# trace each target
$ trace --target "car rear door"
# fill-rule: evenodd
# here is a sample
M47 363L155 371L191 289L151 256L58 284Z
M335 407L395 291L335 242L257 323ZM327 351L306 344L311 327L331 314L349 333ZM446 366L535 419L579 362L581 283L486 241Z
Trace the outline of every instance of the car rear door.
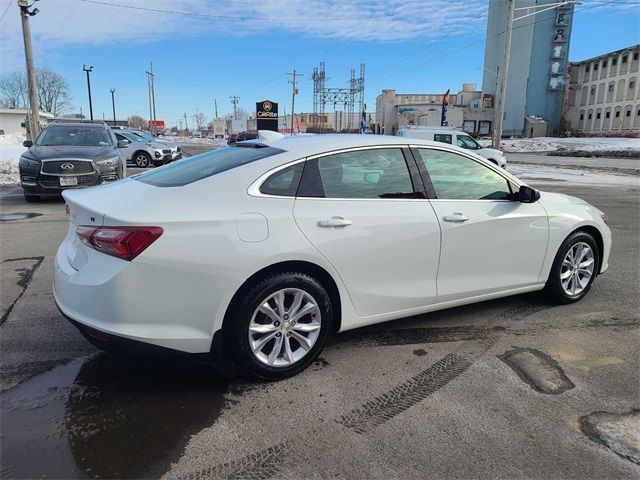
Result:
M539 284L539 277L546 253L548 238L548 220L546 212L540 203L522 203L514 199L517 187L498 171L472 156L437 147L416 147L414 151L419 168L432 198L430 201L441 225L442 237L441 255L437 279L438 303Z
M367 317L416 308L432 303L436 296L436 282L440 245L440 228L432 208L426 199L423 185L410 151L397 146L384 146L353 149L308 159L305 164L294 207L295 220L305 236L333 266L342 278L358 316Z

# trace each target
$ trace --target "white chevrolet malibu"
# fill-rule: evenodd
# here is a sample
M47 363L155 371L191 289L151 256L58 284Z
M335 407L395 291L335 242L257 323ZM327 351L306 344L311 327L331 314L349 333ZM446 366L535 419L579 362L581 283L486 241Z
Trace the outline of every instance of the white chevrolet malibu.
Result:
M70 222L68 234L57 252L53 293L60 310L91 341L102 348L131 350L137 347L195 353L229 353L252 374L269 379L288 377L304 369L319 354L331 333L446 308L543 289L559 303L575 302L587 294L596 276L607 269L612 236L604 213L576 197L534 190L508 172L468 150L424 140L368 135L320 135L262 139L218 149L125 180L90 189L64 192Z

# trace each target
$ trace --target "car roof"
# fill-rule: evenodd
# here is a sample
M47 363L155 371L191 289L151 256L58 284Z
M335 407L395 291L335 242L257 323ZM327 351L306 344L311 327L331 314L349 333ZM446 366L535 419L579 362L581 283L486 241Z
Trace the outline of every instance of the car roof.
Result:
M382 135L360 134L312 134L308 135L298 135L288 136L278 139L265 139L250 140L242 143L255 143L262 144L278 148L299 156L309 156L342 149L370 146L399 145L409 145L442 146L442 142L436 142L415 138Z
M55 122L47 124L47 128L52 127L81 127L98 129L104 129L107 127L103 124L98 123L78 122L70 122L66 121L64 122Z

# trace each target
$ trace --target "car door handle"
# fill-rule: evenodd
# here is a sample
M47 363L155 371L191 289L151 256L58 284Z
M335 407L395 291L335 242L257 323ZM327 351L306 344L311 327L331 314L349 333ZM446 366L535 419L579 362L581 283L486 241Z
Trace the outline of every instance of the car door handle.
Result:
M460 223L465 222L469 220L470 219L458 211L454 213L443 216L443 220L446 222Z
M333 216L327 219L322 219L317 221L317 225L320 227L330 228L341 227L345 227L351 225L353 222L344 218L340 216Z

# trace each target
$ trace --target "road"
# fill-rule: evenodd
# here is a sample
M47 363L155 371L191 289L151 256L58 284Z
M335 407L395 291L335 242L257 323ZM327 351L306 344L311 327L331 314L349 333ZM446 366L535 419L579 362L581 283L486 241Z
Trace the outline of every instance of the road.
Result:
M624 413L640 408L640 353L640 190L634 182L611 186L548 181L542 187L579 196L608 213L614 240L610 270L596 281L588 297L574 305L556 306L537 294L523 295L400 320L337 335L312 367L292 379L269 384L239 375L223 376L209 368L186 361L166 362L98 352L57 312L52 296L53 257L68 228L61 200L26 205L17 187L0 189L0 214L27 213L27 218L0 222L3 312L0 333L1 477L71 478L268 478L340 477L345 478L479 478L486 477L639 478L640 467L587 436L584 417L594 412ZM559 388L545 393L509 361L519 355L539 360L542 377ZM623 423L609 428L633 440L635 424Z
M550 166L562 166L576 168L603 169L614 171L623 171L636 174L640 172L640 158L611 158L577 157L550 156L532 153L507 153L506 156L508 163L517 163L532 164Z

